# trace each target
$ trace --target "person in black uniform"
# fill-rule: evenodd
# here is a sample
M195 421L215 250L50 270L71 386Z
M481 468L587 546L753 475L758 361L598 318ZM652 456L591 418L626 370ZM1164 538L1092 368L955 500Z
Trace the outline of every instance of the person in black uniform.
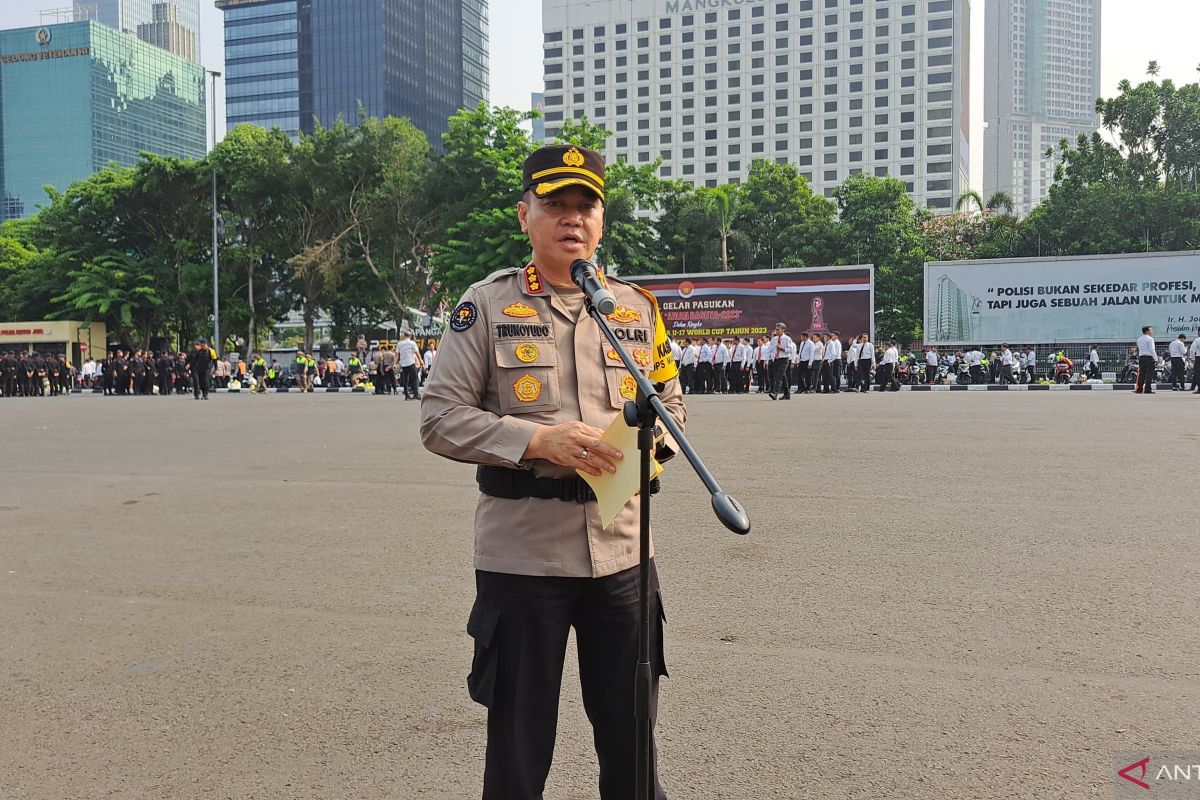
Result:
M58 355L59 366L60 394L70 395L74 384L73 377L75 372L74 365L68 362L65 355Z
M102 393L106 396L110 396L114 393L115 377L115 360L114 355L110 352L106 357L102 364L101 381Z
M201 339L196 342L193 350L188 357L188 362L192 377L192 389L194 399L208 399L209 385L209 379L214 358L206 340Z
M44 363L46 372L46 378L49 384L49 396L59 396L61 389L60 365L58 359L53 356L48 354L45 359Z
M0 355L0 395L7 397L13 397L16 393L16 389L17 361L11 352L5 352Z
M116 396L124 396L129 393L130 379L130 365L123 350L117 349L114 361L115 374L114 375L114 388Z
M157 381L160 396L170 396L174 382L174 363L167 351L162 351L156 355Z
M145 361L141 351L135 351L132 356L129 363L132 391L133 394L138 395L142 394L146 372L145 367Z
M190 390L191 380L189 363L185 353L179 352L175 360L174 367L175 393L179 395L184 395Z

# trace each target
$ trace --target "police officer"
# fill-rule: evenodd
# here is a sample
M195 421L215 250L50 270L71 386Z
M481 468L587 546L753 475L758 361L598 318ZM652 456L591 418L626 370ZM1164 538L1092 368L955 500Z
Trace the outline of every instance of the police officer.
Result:
M561 677L569 628L575 627L583 699L598 753L601 800L628 800L634 796L635 750L634 688L638 609L638 498L632 499L606 529L587 485L576 476L577 469L596 476L613 469L624 455L601 441L602 432L636 393L635 384L585 311L584 295L571 284L570 267L575 259L592 258L601 237L604 220L604 163L599 153L581 147L554 146L539 149L524 162L524 195L517 208L521 228L530 238L534 259L523 268L500 271L471 287L457 306L423 396L421 434L426 448L447 458L477 464L481 495L475 519L476 599L467 625L476 647L468 685L472 698L489 708L483 800L531 800L541 798L553 751ZM652 295L611 277L606 280L618 303L610 322L634 361L654 380L666 382L662 401L681 425L686 415L668 339ZM655 676L653 706L657 708L657 676L664 676L656 574L651 572L651 615Z
M251 373L255 381L253 392L257 394L266 394L268 369L266 360L261 355L255 354L253 357Z
M208 400L209 382L212 366L216 359L206 340L200 339L195 342L193 351L188 355L188 363L191 373L193 398Z

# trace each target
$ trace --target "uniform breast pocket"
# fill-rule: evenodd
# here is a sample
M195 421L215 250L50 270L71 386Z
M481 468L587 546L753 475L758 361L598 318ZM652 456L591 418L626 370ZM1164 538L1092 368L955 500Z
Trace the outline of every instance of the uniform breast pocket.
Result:
M616 351L606 343L603 343L604 361L611 408L621 409L626 401L636 399L637 385L632 375L628 372ZM650 345L637 341L623 344L625 350L631 357L642 374L646 375L653 363L653 357Z
M497 390L501 411L505 414L521 414L559 410L561 406L560 389L557 368L557 355L552 341L532 342L505 342L497 344L495 348Z

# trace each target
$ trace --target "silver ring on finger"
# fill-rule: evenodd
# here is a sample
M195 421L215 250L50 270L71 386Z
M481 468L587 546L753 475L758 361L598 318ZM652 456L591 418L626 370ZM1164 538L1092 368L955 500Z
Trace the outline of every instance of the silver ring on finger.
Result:
M590 454L588 448L583 448L580 454L579 458L584 461L588 460Z

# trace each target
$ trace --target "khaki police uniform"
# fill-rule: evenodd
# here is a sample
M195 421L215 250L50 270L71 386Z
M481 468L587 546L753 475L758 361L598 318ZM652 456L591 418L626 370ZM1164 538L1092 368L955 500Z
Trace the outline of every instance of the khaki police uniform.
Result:
M476 645L468 687L472 698L489 708L484 800L533 800L542 796L553 753L561 679L568 633L575 628L584 703L593 729L600 770L601 800L627 800L634 795L634 671L637 658L639 498L632 499L609 527L603 527L594 498L573 470L546 461L522 459L537 427L578 420L604 430L636 394L636 384L586 311L581 291L549 287L533 263L500 272L470 287L455 309L422 397L421 437L427 449L453 460L480 465L477 477L481 490L475 517L476 598L467 627ZM666 380L661 400L681 426L686 414L671 352L652 295L610 277L606 280L619 305L607 319L631 357L652 380ZM603 162L590 150L554 146L537 151L526 163L526 185L541 194L556 191L570 178L572 161L588 160L581 166L602 181ZM653 705L657 709L658 676L667 675L662 645L662 614L656 574L651 571L652 642L656 672ZM603 184L586 184L602 197ZM547 185L533 182L548 171Z

